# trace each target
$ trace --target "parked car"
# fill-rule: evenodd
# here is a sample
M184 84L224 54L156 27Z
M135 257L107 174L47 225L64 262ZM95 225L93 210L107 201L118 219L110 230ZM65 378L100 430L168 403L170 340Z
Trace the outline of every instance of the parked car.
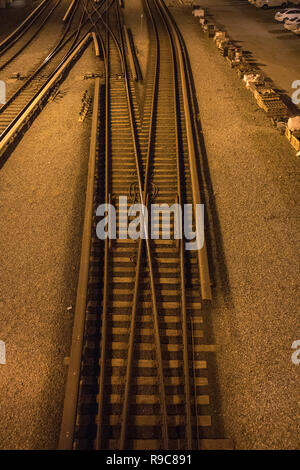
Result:
M292 24L300 18L300 14L296 15L295 15L291 18L285 20L284 25L286 24L290 25L288 24Z
M300 28L300 17L296 18L295 17L294 21L290 20L284 23L284 27L289 30L295 30L299 28Z
M300 8L288 8L290 9L286 9L276 12L274 17L276 21L284 22L285 20L286 19L294 16L300 13Z
M295 23L293 22L298 20L299 17L300 19L300 13L299 13L295 15L290 18L287 18L284 22L284 24L288 23L287 24Z
M255 6L259 8L267 9L271 7L276 7L281 6L282 8L286 8L288 3L291 3L296 5L300 4L300 0L275 0L256 0L255 2Z

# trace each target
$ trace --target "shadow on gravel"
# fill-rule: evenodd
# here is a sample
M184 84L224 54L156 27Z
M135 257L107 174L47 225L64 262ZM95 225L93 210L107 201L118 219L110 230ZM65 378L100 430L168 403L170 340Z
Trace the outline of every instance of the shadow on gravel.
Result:
M262 18L256 19L257 24L258 23L265 24L273 24L273 26L275 21L273 17L270 18Z
M0 170L2 169L8 159L20 142L27 131L31 126L31 125L36 118L40 113L44 107L44 105L42 106L38 106L31 116L28 121L23 127L18 134L14 139L12 143L10 143L4 153L0 159ZM46 102L45 105L47 104Z
M195 146L197 159L198 173L200 184L201 197L206 209L206 217L209 222L206 234L206 238L211 277L212 281L212 286L219 287L225 302L229 308L233 308L233 303L228 272L227 268L220 223L217 206L214 194L213 184L211 179L208 159L206 150L205 141L200 120L200 114L190 61L187 52L187 63L192 96L190 98L193 102L195 115L194 124L194 133L198 145Z
M4 153L0 158L0 170L2 169L9 158L10 156L18 145L21 140L22 140L24 133L20 133L15 139L9 146Z

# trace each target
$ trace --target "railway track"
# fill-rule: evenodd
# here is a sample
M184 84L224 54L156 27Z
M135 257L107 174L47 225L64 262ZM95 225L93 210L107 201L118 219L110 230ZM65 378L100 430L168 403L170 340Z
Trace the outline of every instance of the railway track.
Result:
M98 205L104 202L115 206L118 214L117 231L124 234L127 210L131 204L140 203L150 209L150 204L192 204L194 208L201 202L195 155L195 146L185 51L182 40L162 0L145 0L145 9L149 22L152 48L150 58L153 69L148 75L142 114L135 91L135 85L129 70L123 32L122 15L119 2L113 2L111 7L95 27L102 47L106 73L105 88L96 83L87 205L77 302L60 442L60 449L180 449L227 448L230 441L220 439L213 422L208 379L208 357L214 350L214 346L206 343L204 302L211 297L206 247L193 251L185 251L185 240L174 240L174 231L183 227L172 222L170 239L162 239L168 228L165 224L157 224L159 239L122 239L99 241L95 235L98 219L95 215ZM142 216L141 222L146 234L148 229ZM124 195L129 199L121 206ZM130 214L130 222L136 214ZM111 208L108 213L112 221Z
M25 30L18 35L0 51L0 71L2 74L4 69L25 50L25 49L34 40L50 18L62 0L51 0L48 2L46 2L45 6L41 9L35 17L33 22L26 26Z
M0 57L3 52L13 45L16 41L22 37L35 22L39 17L43 10L47 8L47 4L48 0L42 0L34 10L23 20L21 24L18 25L16 29L11 32L8 36L1 40L0 45Z
M12 143L25 123L29 122L33 113L27 116L31 104L35 99L44 89L46 98L51 91L48 85L59 69L63 68L63 64L68 61L68 59L73 52L92 29L86 15L86 10L77 2L76 6L73 10L60 38L52 50L39 66L30 75L14 93L8 97L6 103L0 107L0 157L6 151L8 146ZM17 126L18 121L22 121L22 126ZM94 15L101 5L95 9ZM86 0L83 5L87 4Z
M80 13L80 18L75 18L79 21L73 26L74 30L70 33L68 37L65 37L67 32L72 26L73 17L70 18L70 22L67 26L61 37L51 52L43 61L37 69L33 71L30 75L12 95L8 97L6 102L0 109L0 141L9 130L10 127L16 118L24 112L26 106L36 94L47 82L51 76L67 56L75 45L82 30L82 28L84 13Z

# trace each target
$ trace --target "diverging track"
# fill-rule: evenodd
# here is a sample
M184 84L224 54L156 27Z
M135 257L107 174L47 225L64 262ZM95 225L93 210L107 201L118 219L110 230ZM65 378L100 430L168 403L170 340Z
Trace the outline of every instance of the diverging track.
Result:
M129 71L123 34L122 16L119 2L113 2L112 8L101 19L101 32L96 28L102 45L106 74L106 87L100 89L99 80L96 84L90 170L95 167L95 180L89 182L82 257L72 345L60 442L60 449L181 449L226 448L231 444L225 439L212 439L219 436L212 422L208 376L208 355L214 351L214 346L205 343L205 320L202 307L203 301L211 298L206 246L198 251L185 251L185 240L161 239L167 227L158 224L160 238L156 240L106 239L104 243L96 239L96 207L101 203L113 204L119 212L117 230L123 230L127 221L121 219L128 207L119 207L119 196L128 196L129 204L142 203L149 208L151 204L200 204L200 192L196 166L192 118L189 111L191 98L187 76L185 50L181 39L163 2L158 0L146 0L145 5L153 49L151 56L153 75L149 74L143 116L139 113L133 80Z
M4 47L0 48L0 73L17 57L23 52L26 47L30 44L43 28L54 12L59 4L61 0L51 1L46 1L42 7L37 13L33 20L29 24L25 26L23 30L18 34L13 35L12 39L10 42L7 40L3 42Z

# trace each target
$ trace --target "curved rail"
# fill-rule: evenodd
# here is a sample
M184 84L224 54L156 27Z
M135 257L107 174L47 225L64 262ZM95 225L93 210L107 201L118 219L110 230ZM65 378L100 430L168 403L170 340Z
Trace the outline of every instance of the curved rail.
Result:
M134 153L136 169L138 189L138 197L141 205L144 207L147 199L147 180L145 186L142 180L141 157L138 149L137 136L133 113L133 105L129 82L129 77L126 60L126 56L122 25L120 20L119 3L115 3L116 9L119 37L119 41L105 22L106 29L112 34L120 55L125 85ZM155 339L159 378L160 397L162 410L163 430L163 437L164 447L168 449L168 437L167 418L166 401L164 385L163 363L159 330L159 318L154 277L152 253L148 237L146 236L145 242L150 275L152 298L152 304L154 312L154 317ZM106 356L107 319L108 305L108 273L109 245L106 241L105 250L104 281L104 292L101 343L100 385L98 411L98 421L99 425L96 444L96 448L100 450L102 441L101 422L103 409L104 395L104 383ZM128 381L126 381L125 403L122 418L122 423L120 443L120 448L124 450L126 439L126 431L129 401L130 375L133 352L133 341L135 317L137 306L138 288L140 276L140 267L142 260L142 253L143 243L140 239L138 253L138 266L135 284L132 320L132 326L131 330L132 334L129 345L129 365L127 375ZM144 230L147 234L147 228L144 224ZM145 222L145 214L142 214L143 219ZM148 162L147 167L150 167Z
M47 4L49 0L43 0L28 16L13 32L0 43L0 56L2 55L2 51L7 49L9 47L25 33L35 21L39 16L44 8L46 8Z
M68 37L65 38L70 28L73 17L77 9L74 9L68 24L65 29L62 36L52 51L43 62L35 71L24 83L6 102L0 109L0 157L6 150L8 145L12 143L20 128L18 124L27 119L27 112L30 107L31 110L31 104L36 101L36 97L43 95L43 90L48 90L48 85L57 72L69 58L85 36L91 31L92 27L87 27L85 32L82 27L86 26L89 20L85 18L85 10L84 7L79 20L79 23L74 32L70 33ZM5 124L1 133L1 119ZM32 92L26 92L31 86ZM10 105L12 105L13 110L10 113ZM45 76L45 70L49 69ZM39 77L42 76L41 84ZM67 44L72 41L70 45ZM100 5L97 9L101 8ZM10 119L9 123L6 122Z
M191 172L193 193L193 203L196 208L201 202L198 173L196 159L194 136L192 119L191 114L191 107L193 110L193 101L191 98L191 85L189 79L189 68L186 48L181 34L163 0L159 0L163 8L165 14L170 26L178 52L180 76L182 81L185 118L186 122L189 152L189 159L191 168ZM203 299L212 300L211 283L208 264L206 244L204 240L204 245L198 252L198 257L200 272L200 279L202 295Z
M69 21L71 15L75 7L78 0L71 0L70 4L62 20L64 23Z
M180 271L181 293L181 310L182 322L183 350L185 394L186 426L187 449L193 449L193 437L191 411L191 407L192 397L190 385L189 359L188 336L187 306L186 291L185 266L184 241L182 238L179 242L180 258ZM176 111L175 116L176 140L176 152L177 174L177 180L178 204L183 208L184 201L184 197L182 189L182 182L184 178L182 170L179 144L180 138L179 139L180 117L178 112L180 104L179 104L177 77L176 48L169 28L165 18L160 10L161 17L168 31L172 50L172 56L174 72L174 106ZM180 227L180 232L183 233L183 226Z
M14 120L9 127L9 129L2 138L1 134L0 147L0 157L2 156L25 124L27 124L36 110L46 97L47 98L52 88L66 71L70 64L86 45L92 36L88 33L77 46L60 65L51 76L51 77L41 89L27 105L25 110L22 111Z
M72 351L69 364L64 406L59 443L59 449L68 450L72 450L75 430L76 411L78 402L81 359L82 355L86 308L88 299L88 283L90 263L90 255L92 235L93 203L95 197L94 192L94 182L96 167L96 156L97 152L100 108L100 81L97 77L95 84L92 125L86 198L84 227L83 231L81 259L74 322L72 342ZM105 67L106 83L108 82L109 72L107 57L107 52L101 35L98 29L97 24L98 20L93 21L93 13L91 14L87 8L82 2L85 11L96 32L93 33L94 42L99 40L103 57ZM106 85L105 99L106 113L108 116L108 102L109 89ZM105 125L106 129L105 133L106 139L105 149L108 148L108 123L107 119ZM98 19L100 15L99 11L105 3L105 0L92 11L98 12ZM95 47L96 58L100 56L100 51ZM108 168L108 155L106 151L106 163L105 167ZM109 200L107 192L104 200Z
M85 291L85 302L81 302L81 326L80 335L74 328L77 368L70 367L68 377L75 374L76 390L72 392L72 413L67 418L64 412L60 448L129 449L163 448L168 449L219 448L227 443L203 438L203 427L211 426L211 417L202 413L202 406L209 407L209 396L202 393L200 388L208 384L207 378L202 376L200 371L207 367L207 360L200 360L199 354L214 351L214 347L202 343L200 300L211 298L208 268L203 262L206 252L190 254L184 251L184 240L166 242L149 240L145 214L142 209L142 224L146 237L136 242L106 239L103 245L93 235L89 281ZM137 111L134 80L130 74L119 2L106 0L106 16L99 14L97 20L93 20L94 10L86 13L101 44L105 68L105 110L102 123L105 139L104 145L98 156L97 184L102 186L109 220L111 220L110 206L128 187L133 200L148 208L155 198L161 201L176 202L182 207L184 203L201 203L194 145L193 108L191 108L188 70L182 41L163 2L159 0L145 0L155 39L153 76L149 82L147 113L141 121ZM101 194L94 194L94 205L103 202ZM79 336L81 340L81 371L79 375ZM68 402L69 379L64 403ZM142 412L134 409L140 405L145 407ZM177 230L183 232L182 219Z
M134 342L138 304L139 289L141 273L141 269L143 258L143 240L139 239L134 291L132 309L131 312L131 321L128 354L125 385L124 399L121 422L120 449L125 449L128 421L130 401L130 395L131 381L133 369L134 349ZM158 88L158 75L160 59L159 50L159 38L155 22L152 17L152 24L155 34L155 48L156 64L155 68L151 102L151 113L148 140L144 189L142 197L142 204L147 206L151 163L151 149L153 140L155 107L156 99ZM166 402L164 390L161 390L163 406L163 436L164 448L168 449L168 434L167 419ZM150 271L152 292L155 292L153 269ZM161 365L160 370L160 379L161 387L164 387L163 372ZM153 301L156 319L158 316L155 295ZM157 327L156 334L159 338L159 330ZM160 346L159 344L159 353L161 356ZM162 356L159 363L162 364ZM152 259L150 261L152 267ZM159 326L157 321L156 326Z

